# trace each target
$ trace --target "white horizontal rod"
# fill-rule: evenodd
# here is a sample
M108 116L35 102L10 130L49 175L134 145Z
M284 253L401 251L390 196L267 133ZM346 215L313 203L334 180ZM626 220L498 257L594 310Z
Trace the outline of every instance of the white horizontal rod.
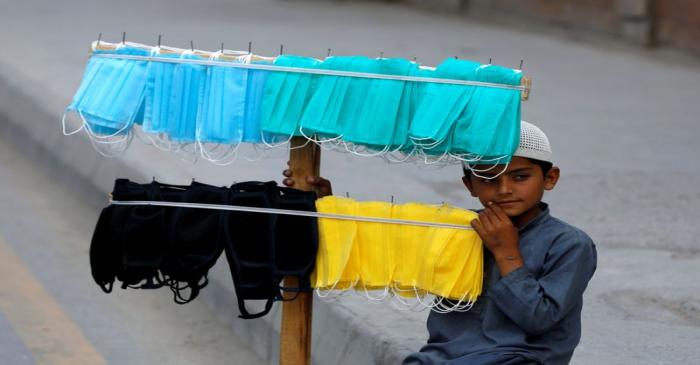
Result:
M472 226L445 223L429 222L386 218L349 215L293 210L270 208L249 207L243 206L195 203L159 201L123 201L110 199L110 203L117 205L124 205L135 206L139 205L156 206L205 209L235 211L258 213L274 214L298 216L333 219L378 223L382 223L417 226L466 230L473 230Z
M335 76L390 80L414 82L436 83L441 84L498 88L521 91L529 90L527 86L484 82L477 81L422 77L381 74L358 72L323 69L316 69L259 64L250 64L211 60L205 60L151 56L126 55L120 54L94 53L91 57L134 60L141 61L183 64L191 64L209 66L214 66L283 72Z

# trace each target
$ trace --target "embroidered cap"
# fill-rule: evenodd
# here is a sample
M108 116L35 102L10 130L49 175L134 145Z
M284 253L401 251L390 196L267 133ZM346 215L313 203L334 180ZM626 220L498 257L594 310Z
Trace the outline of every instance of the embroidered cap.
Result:
M536 126L526 121L521 121L520 136L520 140L519 145L513 156L525 157L552 163L552 150L548 138L542 130Z

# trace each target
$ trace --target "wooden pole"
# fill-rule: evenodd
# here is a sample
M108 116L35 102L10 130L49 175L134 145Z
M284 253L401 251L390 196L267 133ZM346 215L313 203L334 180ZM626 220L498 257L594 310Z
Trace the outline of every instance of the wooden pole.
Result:
M282 319L280 337L280 365L311 365L311 343L312 293L299 293L296 299L283 302L282 311ZM294 137L291 142L289 166L295 181L295 188L307 191L313 190L313 186L307 183L306 178L309 176L318 177L320 172L320 150L319 146L301 137ZM297 278L285 277L284 281L285 287L298 287L299 283ZM293 298L297 293L285 293L285 298Z

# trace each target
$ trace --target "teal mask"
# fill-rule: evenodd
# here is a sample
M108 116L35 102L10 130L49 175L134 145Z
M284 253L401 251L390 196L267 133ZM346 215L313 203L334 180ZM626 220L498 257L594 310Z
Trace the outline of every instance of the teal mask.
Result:
M270 73L265 84L261 106L261 129L265 132L290 138L299 135L299 124L304 110L312 94L313 87L312 76L308 74L292 73L275 71ZM320 61L313 58L289 55L282 55L275 60L274 64L280 66L311 68L316 67Z

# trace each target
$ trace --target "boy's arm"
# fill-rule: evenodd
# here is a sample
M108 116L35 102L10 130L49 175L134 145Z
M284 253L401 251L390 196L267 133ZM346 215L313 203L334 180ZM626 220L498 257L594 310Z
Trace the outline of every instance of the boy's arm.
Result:
M596 253L594 244L585 234L575 231L562 235L553 243L552 248L548 253L541 277L537 280L524 264L519 250L517 230L502 210L496 205L489 205L472 224L482 238L484 244L493 254L502 277L486 294L506 315L528 333L534 335L545 333L558 323L578 302L590 279L596 266Z
M586 235L576 232L562 236L554 242L543 267L543 274L537 279L526 266L522 266L505 276L489 289L487 294L506 315L528 333L534 335L544 334L560 322L579 301L596 267L596 253L594 244Z

